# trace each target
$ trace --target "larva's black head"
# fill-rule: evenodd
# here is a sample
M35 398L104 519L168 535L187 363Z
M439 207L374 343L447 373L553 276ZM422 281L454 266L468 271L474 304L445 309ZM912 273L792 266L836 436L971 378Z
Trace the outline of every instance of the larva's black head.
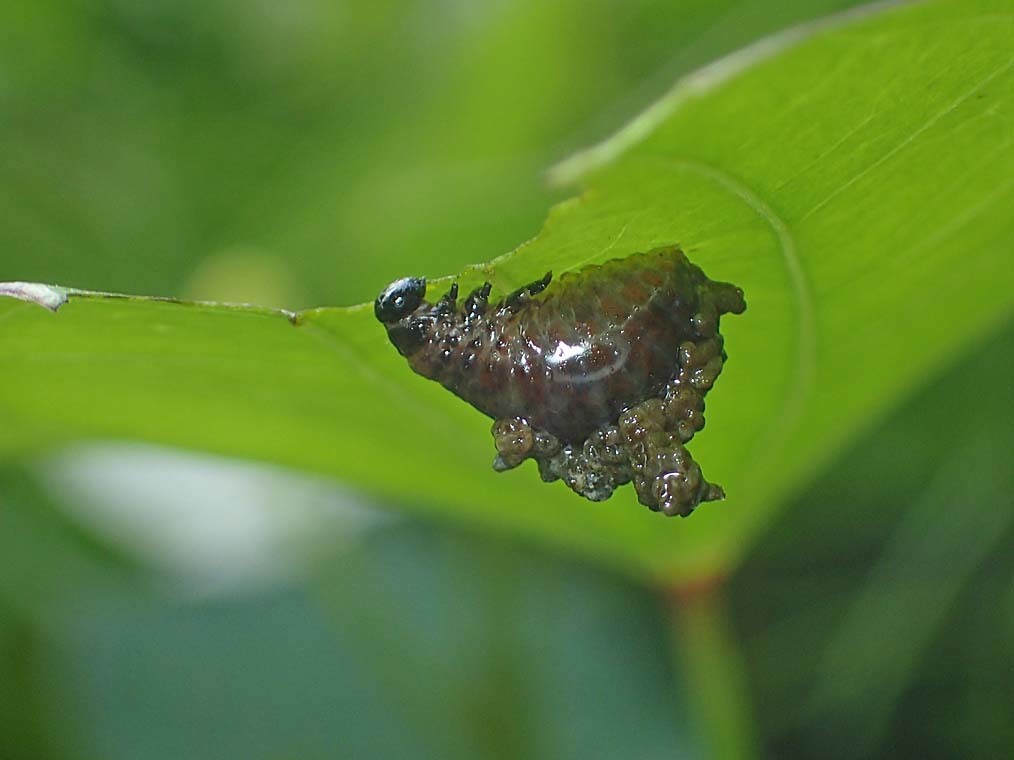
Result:
M415 311L421 305L426 291L426 283L425 278L417 278L407 277L398 280L388 285L375 301L375 314L378 320L386 324L394 323Z
M389 284L375 301L375 315L384 325L390 339L402 355L407 357L413 354L427 341L427 337L435 321L432 307L424 300L426 289L426 279L406 277Z

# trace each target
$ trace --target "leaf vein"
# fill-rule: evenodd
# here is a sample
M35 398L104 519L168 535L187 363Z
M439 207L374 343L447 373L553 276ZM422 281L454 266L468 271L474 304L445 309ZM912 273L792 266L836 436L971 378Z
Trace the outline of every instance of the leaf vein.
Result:
M782 262L788 273L797 308L796 362L794 377L783 400L777 430L772 437L777 439L789 432L800 418L812 390L816 371L816 319L811 285L803 267L796 242L786 222L776 211L741 180L720 169L695 160L665 158L675 167L701 176L713 182L742 201L769 225L778 239ZM765 442L766 447L770 447L771 440Z
M1010 58L1007 62L996 69L914 130L890 150L842 184L800 217L798 221L802 222L823 208L834 199L858 182L864 177L883 164L912 143L942 119L953 112L993 80L1005 73L1014 65L1014 58Z

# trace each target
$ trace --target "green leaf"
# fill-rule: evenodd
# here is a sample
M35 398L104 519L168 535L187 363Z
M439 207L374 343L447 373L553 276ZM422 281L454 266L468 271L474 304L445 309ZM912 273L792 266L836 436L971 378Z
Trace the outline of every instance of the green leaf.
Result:
M585 503L560 484L542 485L531 464L508 474L493 474L488 421L435 385L413 375L390 345L367 307L317 310L296 315L271 310L74 293L57 315L13 301L0 304L2 351L0 454L87 436L138 438L250 457L332 474L409 509L514 531L580 550L634 572L651 573L670 581L729 569L774 515L784 496L924 377L942 367L961 345L982 339L1012 313L1014 272L1008 260L1014 220L1009 211L1014 182L1014 16L1008 3L954 0L849 17L765 42L688 80L612 140L561 168L558 175L581 176L584 193L554 210L541 235L514 253L462 275L463 288L488 277L502 293L545 272L571 269L665 244L680 243L710 276L743 286L750 309L722 324L731 361L708 401L708 428L690 444L707 475L727 488L728 501L704 506L688 521L666 520L637 506L629 489L600 504Z
M430 0L302 4L297 15L288 3L200 0L140 4L115 0L46 0L34 3L0 3L0 97L0 270L3 278L72 284L79 287L297 307L356 303L411 262L425 261L431 271L446 274L509 249L538 229L548 206L564 196L543 183L541 171L580 145L608 133L667 89L675 77L773 30L850 5L858 0L632 0L513 0L507 3L435 3ZM282 270L269 287L248 278L251 268Z

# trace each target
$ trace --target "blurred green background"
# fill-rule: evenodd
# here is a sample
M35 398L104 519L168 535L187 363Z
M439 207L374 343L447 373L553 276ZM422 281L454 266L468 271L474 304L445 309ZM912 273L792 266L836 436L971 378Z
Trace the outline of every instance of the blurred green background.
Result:
M1014 516L1009 452L1014 448L1013 329L1009 326L967 351L852 447L788 507L732 578L720 579L730 610L730 631L699 626L693 589L676 599L545 549L411 521L328 482L276 469L129 444L84 445L0 465L0 758L705 757L716 754L714 708L699 709L710 679L742 678L758 752L772 756L1002 757L1014 755ZM547 187L541 172L576 148L607 135L661 95L679 75L770 32L850 6L849 2L536 0L350 2L239 0L41 0L0 5L0 280L32 280L104 290L252 302L291 307L363 302L411 265L445 274L505 252L536 233L550 204L566 196ZM685 635L715 645L714 670L680 659Z

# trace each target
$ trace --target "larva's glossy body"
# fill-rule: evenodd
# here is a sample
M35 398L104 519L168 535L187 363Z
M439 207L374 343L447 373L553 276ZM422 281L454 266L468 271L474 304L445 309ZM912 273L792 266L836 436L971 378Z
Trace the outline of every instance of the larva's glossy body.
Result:
M528 457L538 460L544 479L564 478L577 492L594 499L607 498L616 485L643 476L639 496L650 507L670 512L661 496L650 493L663 473L644 475L660 457L644 448L636 432L646 425L623 425L624 416L644 421L643 404L657 399L664 420L651 428L660 446L681 447L703 424L703 396L721 370L724 355L718 330L720 314L745 310L742 292L730 284L713 282L676 247L668 247L568 273L551 285L550 275L515 292L494 305L487 304L489 283L473 292L458 309L456 286L434 305L424 302L425 281L407 278L392 284L377 300L376 312L395 344L416 372L437 381L493 419L499 454L495 467L506 470ZM701 478L672 513L688 513L699 501L721 496Z

